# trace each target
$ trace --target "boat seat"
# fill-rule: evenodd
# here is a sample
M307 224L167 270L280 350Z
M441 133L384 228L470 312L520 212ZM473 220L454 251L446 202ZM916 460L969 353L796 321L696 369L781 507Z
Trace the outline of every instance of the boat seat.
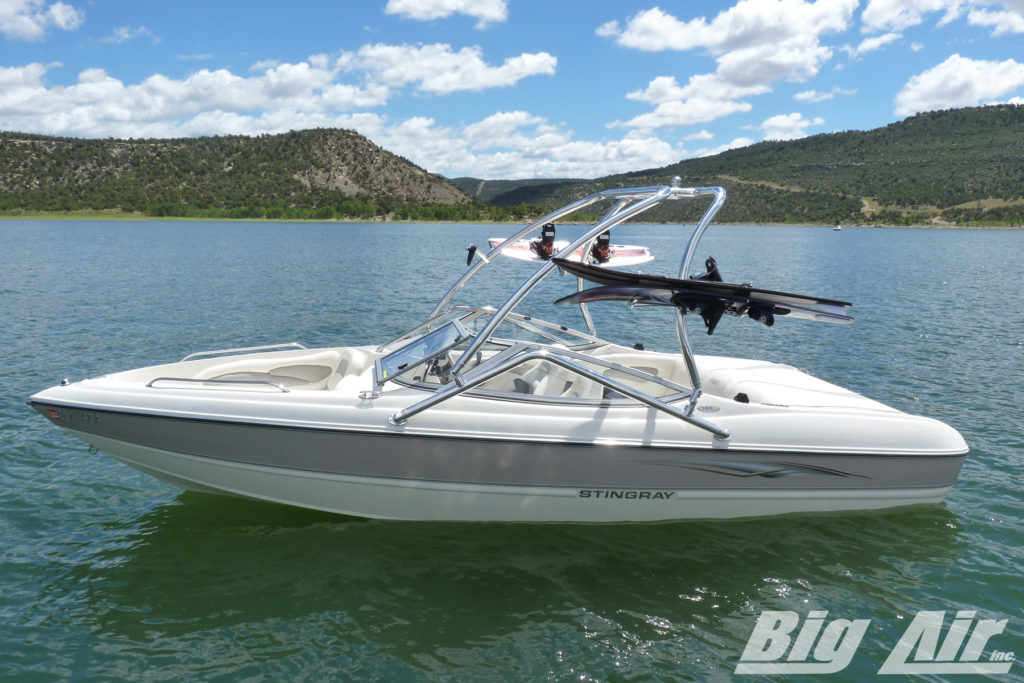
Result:
M259 381L272 382L288 389L317 390L325 389L339 362L340 354L335 350L301 354L293 354L268 358L257 355L230 358L206 368L195 375L196 379L239 381Z
M685 386L689 386L691 382L684 360L680 354L668 354L660 352L627 351L620 348L613 347L608 349L600 349L594 353L596 357L647 373L659 378ZM620 373L608 375L627 382L627 377ZM653 391L653 387L647 387Z
M750 361L731 367L718 367L703 374L706 393L744 403L797 407L801 406L859 408L892 411L893 409L857 393L822 380L788 365L755 361Z
M480 388L489 390L538 396L601 399L603 387L594 381L571 372L544 360L529 362L500 375L482 384Z
M604 386L586 377L570 373L569 381L560 395L566 398L575 398L598 399L603 398L603 394Z
M339 350L340 360L336 368L327 381L326 389L336 389L343 380L349 377L357 377L373 365L374 357L366 348L349 347Z
M597 399L602 398L603 387L598 383L590 379L550 363L542 362L519 378L514 379L518 393L527 393L538 396ZM521 390L528 388L528 392Z
M551 363L544 361L534 363L530 363L531 367L520 375L520 376L513 378L514 390L517 393L530 394L538 394L542 393L541 388L546 388L550 380L550 376L553 368Z
M675 391L659 383L638 378L615 369L609 369L604 371L605 376L618 381L629 387L643 392L655 397L662 397L674 394ZM680 382L673 377L675 368L671 367L667 377L662 371L666 369L637 363L631 363L629 368L657 377L663 378L669 381L674 381L685 386L688 382ZM622 396L608 387L603 388L605 398Z
M332 371L331 367L320 365L309 365L300 364L276 367L267 372L254 372L246 371L225 373L209 379L224 380L270 381L287 388L322 388L326 385L325 381Z

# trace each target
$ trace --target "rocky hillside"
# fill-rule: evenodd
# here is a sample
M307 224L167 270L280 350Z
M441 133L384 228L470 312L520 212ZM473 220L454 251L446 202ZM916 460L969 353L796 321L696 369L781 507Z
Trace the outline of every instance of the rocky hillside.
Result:
M0 132L0 210L57 211L87 209L138 212L160 215L303 217L365 216L429 206L465 207L474 201L449 182L381 148L351 130L321 129L255 137L234 136L178 139L128 140L75 139Z

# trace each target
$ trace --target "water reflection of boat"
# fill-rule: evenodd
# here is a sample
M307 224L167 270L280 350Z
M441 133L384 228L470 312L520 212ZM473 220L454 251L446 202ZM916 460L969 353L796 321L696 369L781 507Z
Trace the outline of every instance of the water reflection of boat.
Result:
M711 258L700 275L685 278L700 239L726 197L723 189L674 186L606 190L551 212L476 260L442 299L427 320L400 337L378 346L308 349L295 344L192 354L179 362L127 371L54 387L32 396L32 407L56 424L132 467L187 489L235 495L360 516L410 519L610 522L766 515L808 511L868 509L941 501L954 483L968 448L958 433L941 422L904 413L784 365L756 360L693 355L686 337L685 315L696 314L710 335L725 316L748 317L769 326L786 317L850 323L847 302L725 283ZM677 278L641 275L574 261L613 227L659 204L712 199L688 241ZM598 202L612 202L604 217L540 266L499 308L449 305L464 284L505 249L547 224ZM609 300L668 308L676 316L681 353L673 354L619 346L598 337L588 305ZM575 290L557 303L579 306L588 330L581 331L514 312L517 305L544 277L558 270L574 275Z

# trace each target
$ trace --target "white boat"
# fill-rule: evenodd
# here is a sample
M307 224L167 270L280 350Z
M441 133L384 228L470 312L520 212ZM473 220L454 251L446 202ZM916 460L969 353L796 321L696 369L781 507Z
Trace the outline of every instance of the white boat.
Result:
M849 323L849 303L723 283L712 258L700 276L686 277L699 240L726 197L722 188L687 188L672 186L606 190L550 213L475 260L422 324L396 339L377 345L312 349L295 344L198 353L176 362L62 384L32 395L29 403L52 423L124 463L185 489L232 495L364 517L405 519L543 522L630 522L872 509L942 501L954 483L968 448L956 430L936 420L907 414L784 365L760 360L693 355L687 339L686 315L697 315L710 334L725 314L767 323L790 317ZM685 249L677 278L641 275L569 260L609 229L659 204L711 198ZM597 202L612 202L602 219L538 267L498 308L450 305L456 292L505 248L549 223ZM677 319L680 353L645 351L602 341L594 327L588 304L603 299L663 307ZM544 278L560 270L570 275L561 305L580 306L587 330L574 330L515 312L516 305Z

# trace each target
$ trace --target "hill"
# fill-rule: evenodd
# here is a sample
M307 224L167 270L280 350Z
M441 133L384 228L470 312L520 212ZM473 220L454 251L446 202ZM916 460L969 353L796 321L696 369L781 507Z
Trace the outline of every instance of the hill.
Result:
M487 180L468 177L450 178L450 182L471 197L496 206L513 206L522 202L524 197L553 192L558 186L578 184L586 181L579 179L561 179Z
M25 211L117 210L163 216L306 218L398 216L421 218L491 218L495 211L469 198L451 183L383 149L353 131L321 129L255 137L237 136L148 140L78 139L0 132L0 212Z
M1000 105L923 113L875 130L823 134L792 141L767 141L704 158L687 160L664 167L576 182L551 180L519 185L505 184L505 196L514 190L517 201L548 207L609 187L666 184L672 176L679 175L685 185L723 185L730 196L718 218L735 222L882 224L953 223L967 225L1024 225L1024 106Z
M685 185L724 185L730 196L718 219L744 223L1024 225L1024 106L1002 105L923 113L875 130L823 134L792 141L767 141L704 158L592 180L566 179L494 180L463 178L447 181L379 147L351 130L320 129L254 137L235 136L155 140L76 139L0 132L0 215L50 211L111 210L163 216L251 218L402 218L426 220L515 220L609 187L665 184L677 174ZM678 220L677 207L666 207L646 220Z

